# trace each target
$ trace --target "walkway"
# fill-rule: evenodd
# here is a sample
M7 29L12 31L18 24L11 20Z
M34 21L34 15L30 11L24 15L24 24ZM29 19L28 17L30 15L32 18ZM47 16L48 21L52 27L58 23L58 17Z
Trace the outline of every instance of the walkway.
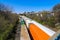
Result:
M30 40L30 39L27 29L25 25L21 25L21 29L20 40Z

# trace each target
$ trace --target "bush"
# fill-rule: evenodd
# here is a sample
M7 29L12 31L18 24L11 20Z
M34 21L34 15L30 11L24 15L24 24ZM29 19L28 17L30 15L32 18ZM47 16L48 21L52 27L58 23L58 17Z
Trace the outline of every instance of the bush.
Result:
M5 40L9 34L9 33L13 28L15 26L16 22L18 19L18 15L9 11L6 11L0 10L0 40Z

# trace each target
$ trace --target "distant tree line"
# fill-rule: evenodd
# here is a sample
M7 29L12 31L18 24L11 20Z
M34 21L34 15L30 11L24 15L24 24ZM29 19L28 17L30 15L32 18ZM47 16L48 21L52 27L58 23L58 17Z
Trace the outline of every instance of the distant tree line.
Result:
M23 15L24 15L34 20L35 20L40 23L45 25L45 24L51 27L56 28L56 25L59 25L60 27L60 4L56 4L52 9L51 11L47 11L37 12L24 12Z

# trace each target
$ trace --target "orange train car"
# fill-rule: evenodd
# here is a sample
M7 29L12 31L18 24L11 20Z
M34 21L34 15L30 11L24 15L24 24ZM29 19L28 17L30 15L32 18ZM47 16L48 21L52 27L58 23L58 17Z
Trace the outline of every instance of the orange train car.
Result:
M32 36L34 40L47 40L51 37L43 31L44 30L39 29L36 25L31 23L29 26L30 26L29 29Z
M33 40L49 40L49 38L53 36L55 33L54 31L44 26L39 23L38 23L35 21L28 18L24 16L22 16L22 17L26 23L27 27L29 30L33 38Z

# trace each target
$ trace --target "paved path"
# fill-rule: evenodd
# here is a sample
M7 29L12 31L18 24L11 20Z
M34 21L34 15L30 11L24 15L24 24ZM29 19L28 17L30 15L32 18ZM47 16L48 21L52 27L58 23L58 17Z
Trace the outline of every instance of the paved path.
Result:
M30 38L27 30L25 25L21 25L21 29L20 40L30 40Z

